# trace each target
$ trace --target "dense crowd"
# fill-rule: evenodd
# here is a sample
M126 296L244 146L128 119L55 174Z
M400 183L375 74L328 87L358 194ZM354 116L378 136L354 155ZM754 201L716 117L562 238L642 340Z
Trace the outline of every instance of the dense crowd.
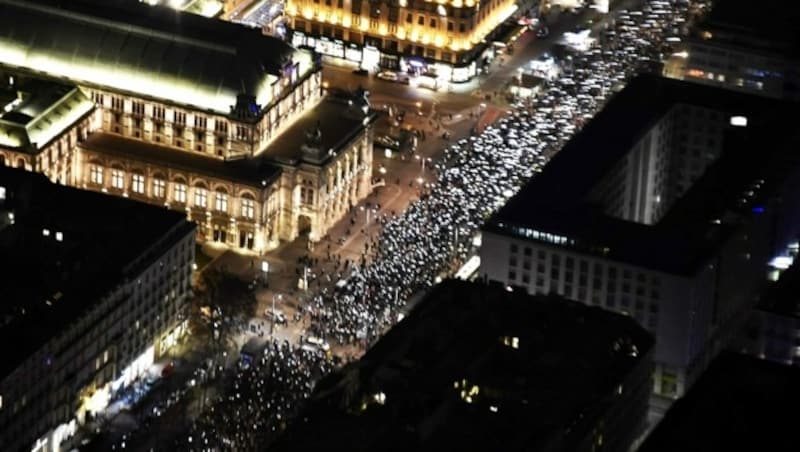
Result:
M560 72L534 99L517 102L512 112L481 132L448 147L442 160L434 165L435 179L420 184L420 197L403 213L379 215L375 220L383 224L379 235L368 240L363 259L352 261L330 256L335 271L330 283L313 290L302 313L307 335L341 345L365 346L376 339L397 320L410 297L449 273L473 251L471 243L484 220L543 167L551 156L602 107L609 95L620 89L633 74L663 61L670 49L664 36L677 35L690 7L688 0L647 1L641 11L621 11L587 52L565 52L557 56ZM309 396L315 381L335 367L323 349L304 346L302 337L300 344L271 342L263 357L252 366L234 371L225 393L213 397L214 401L181 441L180 449L248 450L256 444L264 444L296 411L301 400Z

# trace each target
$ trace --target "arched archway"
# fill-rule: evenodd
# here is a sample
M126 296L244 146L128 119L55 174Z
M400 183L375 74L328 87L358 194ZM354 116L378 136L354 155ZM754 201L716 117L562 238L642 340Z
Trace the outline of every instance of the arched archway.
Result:
M310 235L312 227L312 219L307 215L299 215L297 222L297 230L298 236L303 237L307 237Z

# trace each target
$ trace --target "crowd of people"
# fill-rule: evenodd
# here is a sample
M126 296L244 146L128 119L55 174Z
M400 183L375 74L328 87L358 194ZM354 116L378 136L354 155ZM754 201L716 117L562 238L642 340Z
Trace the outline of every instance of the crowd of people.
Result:
M401 213L376 217L382 226L380 234L367 240L368 258L336 263L338 271L330 283L312 287L302 313L307 335L344 346L362 347L373 342L400 318L408 299L452 272L474 252L472 241L483 222L530 178L542 170L548 159L605 104L606 99L636 73L660 62L671 52L665 35L679 33L673 28L685 21L691 3L685 0L646 1L641 12L621 11L588 51L563 53L558 59L561 73L534 98L516 104L512 112L493 125L447 148L443 159L434 164L435 179L420 182L420 197ZM325 350L301 343L295 344L273 340L257 364L231 371L225 393L215 395L212 402L176 446L186 450L250 450L254 444L266 444L298 410L299 402L310 396L315 381L337 367Z

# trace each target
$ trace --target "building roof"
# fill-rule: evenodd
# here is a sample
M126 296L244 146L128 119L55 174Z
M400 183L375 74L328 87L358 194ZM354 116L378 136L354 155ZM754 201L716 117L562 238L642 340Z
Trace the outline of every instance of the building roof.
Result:
M40 79L14 77L14 85L9 84L7 79L0 81L0 101L4 110L0 115L0 146L23 152L35 153L93 111L95 105L76 86Z
M88 150L109 156L151 164L166 170L176 170L194 173L212 178L219 178L260 188L274 180L280 173L280 168L263 159L226 161L203 154L177 150L172 148L108 133L93 133L80 146Z
M789 317L800 318L800 268L795 257L795 262L786 270L781 273L779 279L774 284L770 286L761 294L757 307L758 310L769 312Z
M194 224L187 221L184 214L118 197L52 184L43 175L0 166L0 185L5 188L5 199L0 201L0 252L0 285L3 289L0 299L0 343L6 344L0 364L0 379L6 376L49 340L58 335L109 292L140 271L138 261L146 256L154 256L165 251L164 247L192 232ZM9 223L9 213L13 213L13 222Z
M762 0L755 9L752 2L747 0L725 0L714 2L714 6L696 28L699 32L706 31L712 32L709 43L719 42L756 51L762 54L772 55L777 54L795 59L800 58L800 29L796 26L800 18L800 3L782 0Z
M313 451L335 443L338 449L351 451L398 450L495 450L500 440L504 450L543 450L542 445L561 445L550 450L577 450L565 430L574 429L577 437L612 405L619 386L634 368L649 358L654 342L651 336L630 318L552 296L530 296L520 291L510 292L501 287L448 279L435 287L408 316L385 335L360 360L323 379L315 389L308 406L270 450Z
M295 50L281 40L263 35L260 31L236 24L175 11L166 7L153 7L134 0L0 0L0 65L42 73L74 82L225 114L230 114L240 94L255 96L257 104L265 106L272 102L272 86L288 61L301 62L301 75L314 65L310 52Z
M160 167L192 172L214 178L221 178L261 188L273 180L280 174L280 165L297 165L303 162L316 165L323 164L344 149L347 144L361 133L366 125L374 121L377 116L372 110L367 113L341 102L332 100L322 100L273 140L265 151L254 157L227 161L197 153L188 152L107 133L94 133L80 145L86 149L104 154L153 164ZM320 159L301 150L307 139L306 134L314 129L318 123L321 131L320 147L324 152Z
M663 419L639 449L639 452L725 450L746 450L793 451L797 449L795 417L791 415L800 403L800 369L782 365L742 355L726 352L715 359L706 371L683 398L674 403Z
M601 111L558 152L541 173L535 176L485 223L484 229L502 234L524 236L523 229L530 229L566 237L574 241L577 249L601 253L610 259L676 274L692 274L724 241L733 228L728 223L715 224L715 220L737 215L751 215L750 207L739 204L742 194L754 180L763 179L769 182L760 190L763 197L800 164L797 154L787 150L797 143L796 127L790 124L796 108L792 103L702 85L642 74L630 82L624 90L614 96ZM699 106L749 118L747 128L729 127L724 133L723 154L666 213L656 224L647 225L612 217L589 199L592 190L657 122L677 105Z
M296 164L302 161L319 164L324 162L336 154L363 131L364 127L376 120L377 114L369 109L366 113L356 105L350 105L346 100L324 99L313 108L309 109L293 122L291 126L273 139L263 153L265 157L280 163L289 164ZM318 128L320 133L320 140L317 146L322 151L318 159L312 154L302 152L301 148L308 142L307 134Z

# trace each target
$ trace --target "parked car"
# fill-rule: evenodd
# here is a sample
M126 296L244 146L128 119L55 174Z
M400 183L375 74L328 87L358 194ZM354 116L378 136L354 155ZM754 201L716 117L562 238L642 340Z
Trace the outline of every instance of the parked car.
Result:
M354 70L351 72L355 75L363 76L367 76L369 75L369 71L365 69L361 68L359 68Z

